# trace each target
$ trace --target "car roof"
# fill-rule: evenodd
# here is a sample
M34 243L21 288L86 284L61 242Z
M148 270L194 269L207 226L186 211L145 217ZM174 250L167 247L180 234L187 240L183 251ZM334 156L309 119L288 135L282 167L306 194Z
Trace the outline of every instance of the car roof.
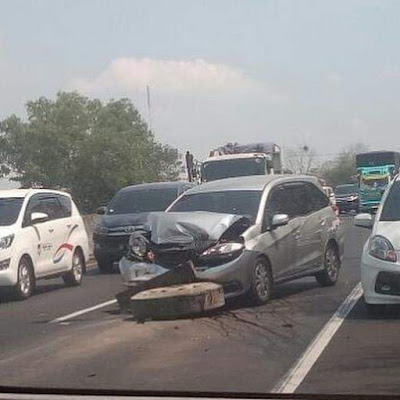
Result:
M344 187L351 186L353 187L358 185L355 183L349 183L347 184L341 184L336 186L336 188L339 187Z
M178 189L182 187L183 186L192 186L193 184L186 181L173 181L169 182L160 182L146 183L127 186L119 190L122 192L126 192L139 190L160 189L174 189L174 188Z
M270 183L280 183L298 181L298 180L311 182L319 186L317 178L313 176L301 175L254 175L252 176L248 176L229 178L207 182L188 190L185 194L190 194L207 192L226 191L232 190L261 191Z
M266 153L252 152L254 153L245 153L231 154L221 155L209 157L204 160L204 163L212 162L216 161L240 159L253 158L260 157L264 158L268 157Z
M0 198L24 198L29 195L32 195L40 193L49 193L58 194L66 196L71 197L68 193L60 191L47 189L10 189L12 190L6 189L8 190L0 190Z

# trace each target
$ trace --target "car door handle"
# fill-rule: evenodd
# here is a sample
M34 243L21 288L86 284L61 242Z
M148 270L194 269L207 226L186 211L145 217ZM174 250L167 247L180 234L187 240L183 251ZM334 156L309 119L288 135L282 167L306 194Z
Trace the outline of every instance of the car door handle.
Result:
M73 224L67 224L67 228L70 228L72 225Z
M52 233L54 232L54 228L49 228L49 232Z

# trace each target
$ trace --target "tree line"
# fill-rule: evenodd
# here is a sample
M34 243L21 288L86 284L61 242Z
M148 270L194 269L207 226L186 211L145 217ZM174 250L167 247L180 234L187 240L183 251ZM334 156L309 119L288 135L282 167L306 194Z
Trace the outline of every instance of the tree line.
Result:
M174 180L178 178L180 167L178 150L158 142L137 110L129 99L111 100L105 103L97 99L90 99L75 92L59 92L54 100L43 97L26 103L27 119L22 119L13 114L0 122L0 174L20 183L22 187L40 187L66 190L73 196L82 212L93 212L96 207L107 203L117 190L125 186L135 183Z

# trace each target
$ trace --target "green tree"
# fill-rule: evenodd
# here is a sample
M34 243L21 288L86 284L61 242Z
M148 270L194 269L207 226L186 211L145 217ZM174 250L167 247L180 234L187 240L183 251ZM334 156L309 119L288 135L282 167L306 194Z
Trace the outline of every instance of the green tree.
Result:
M12 173L17 175L11 179L19 181L23 187L38 185L48 188L62 188L71 192L83 211L91 213L98 205L106 203L119 188L134 183L161 181L177 179L179 171L177 150L157 142L138 112L129 99L112 100L105 104L96 99L90 99L75 92L68 93L59 92L55 100L43 98L26 103L27 120L25 121L13 115L0 122L1 156L2 166L0 173L6 176Z
M321 169L321 176L326 180L328 184L335 186L339 184L350 183L354 183L357 181L356 162L356 154L368 151L368 148L363 144L355 144L346 148L340 152L334 160L324 163Z

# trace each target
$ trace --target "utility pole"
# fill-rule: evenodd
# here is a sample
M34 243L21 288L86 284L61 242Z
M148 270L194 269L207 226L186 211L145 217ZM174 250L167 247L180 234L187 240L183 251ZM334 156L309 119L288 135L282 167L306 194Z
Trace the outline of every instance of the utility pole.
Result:
M149 129L151 132L152 128L152 122L151 109L151 105L150 88L148 84L146 87L147 109L148 109L148 121Z

